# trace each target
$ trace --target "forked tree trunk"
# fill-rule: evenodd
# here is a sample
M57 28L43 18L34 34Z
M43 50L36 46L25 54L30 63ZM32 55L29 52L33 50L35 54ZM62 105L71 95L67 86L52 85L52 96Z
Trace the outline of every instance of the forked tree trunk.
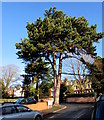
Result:
M56 86L55 96L55 100L54 104L57 105L59 105L59 101L60 91L61 79L62 65L62 53L60 53L59 61L59 65L58 76L58 82Z

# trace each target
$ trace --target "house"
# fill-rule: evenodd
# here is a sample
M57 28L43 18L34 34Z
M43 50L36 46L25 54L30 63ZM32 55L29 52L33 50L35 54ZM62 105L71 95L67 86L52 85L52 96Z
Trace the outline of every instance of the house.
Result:
M85 83L80 85L75 81L77 80L72 80L70 81L67 79L63 80L62 79L61 83L65 83L67 87L68 86L71 86L72 89L69 89L74 91L74 94L85 93L95 92L94 91L92 88L92 84L90 80L88 79L84 82ZM50 90L50 97L54 97L54 88L53 86ZM67 90L66 92L71 93L71 92Z
M18 86L13 86L8 89L8 93L10 97L24 97L24 93L23 89L21 85L16 85Z
M67 84L66 85L66 86L70 86L72 89L69 90L73 90L75 94L82 93L87 93L94 92L94 90L92 88L92 83L89 79L83 80L85 81L81 80L83 81L75 80L73 80L69 81L66 77L64 80L63 79L61 83ZM66 91L69 92L71 93L71 91Z
M80 84L80 86L75 79L73 82L74 83L71 83L73 87L74 91L75 94L82 93L89 93L95 91L92 89L92 85L91 81L90 81L87 79L84 84Z
M13 93L14 91L14 97L24 97L24 93L23 89L21 85L16 85L18 86L15 86Z
M50 97L54 97L54 87L53 87L51 88L50 89Z
M65 83L67 87L68 86L70 85L70 81L66 78L63 80L61 80L61 83Z

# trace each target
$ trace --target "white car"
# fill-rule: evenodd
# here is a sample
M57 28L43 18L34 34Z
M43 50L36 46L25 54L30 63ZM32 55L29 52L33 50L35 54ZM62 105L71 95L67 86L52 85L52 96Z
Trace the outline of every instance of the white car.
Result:
M0 120L43 120L43 116L42 113L41 113L38 111L34 111L27 107L19 104L7 104L9 105L4 104L6 105L1 105L0 108Z

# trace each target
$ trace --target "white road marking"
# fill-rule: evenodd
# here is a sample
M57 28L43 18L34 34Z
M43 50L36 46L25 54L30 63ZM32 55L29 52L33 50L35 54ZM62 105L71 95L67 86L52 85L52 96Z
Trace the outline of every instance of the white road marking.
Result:
M57 111L53 111L53 113L54 113L58 112L67 108L66 105L64 108L56 110Z
M50 118L54 118L56 116L50 116L52 117L48 117Z
M54 113L58 112L67 108L66 105L64 108L56 110L57 111L53 111L53 113ZM48 118L53 118L57 116L55 115L54 115Z

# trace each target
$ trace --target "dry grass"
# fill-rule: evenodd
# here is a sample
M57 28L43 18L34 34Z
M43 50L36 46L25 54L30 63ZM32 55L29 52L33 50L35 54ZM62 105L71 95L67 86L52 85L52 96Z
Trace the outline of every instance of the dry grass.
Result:
M35 104L24 105L26 106L33 110L39 110L40 111L48 109L47 102L39 102Z
M65 107L65 105L61 105L55 106L53 104L52 108L50 105L48 108L47 103L48 102L37 102L39 103L29 105L25 105L28 107L33 110L38 110L45 114L46 113L52 113L54 111L61 109Z

